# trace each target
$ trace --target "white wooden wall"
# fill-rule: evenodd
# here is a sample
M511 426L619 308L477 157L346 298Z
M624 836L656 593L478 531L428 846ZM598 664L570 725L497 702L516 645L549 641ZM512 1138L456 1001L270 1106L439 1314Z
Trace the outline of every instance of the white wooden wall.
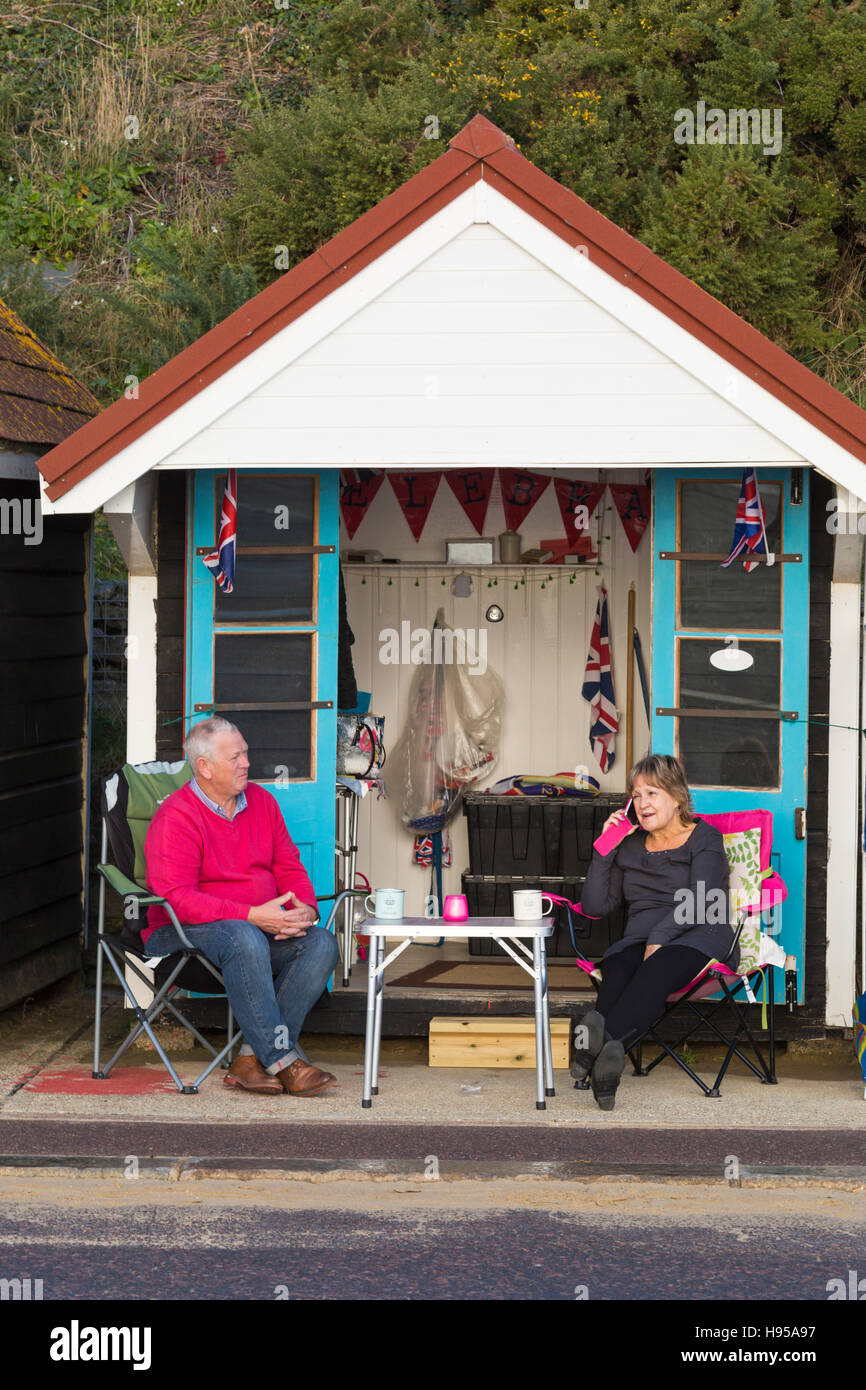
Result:
M473 571L473 594L465 599L451 594L451 580L460 571L394 567L389 571L344 564L349 619L356 638L353 656L359 688L372 691L372 711L385 716L386 747L393 748L404 728L415 667L380 663L380 633L408 619L413 628L430 627L441 605L450 624L463 629L487 627L487 663L502 679L506 692L499 763L479 789L513 773L551 774L584 764L607 791L625 787L625 732L617 741L617 762L608 776L602 776L589 746L590 707L580 694L600 581L607 587L613 644L615 692L625 726L627 594L630 582L636 585L636 623L649 659L651 539L648 531L633 555L608 492L599 506L612 507L604 516L600 576L591 567L578 566L573 586L560 566L539 570L527 566L527 585L513 590L520 576L494 567L488 575ZM444 560L444 538L469 537L473 531L445 480L441 482L420 543L415 544L387 478L350 544L341 530L341 549L374 549L407 562ZM408 912L422 913L430 872L411 864L412 836L399 822L398 788L389 782L387 802L368 795L360 809L358 866L374 885L406 888ZM524 549L564 533L552 483L531 513L522 535ZM466 823L462 813L450 823L454 863L443 875L443 891L460 891L460 873L469 866ZM506 528L497 483L487 516L484 534L495 536ZM635 759L646 751L647 727L636 679ZM492 601L504 608L505 618L500 624L485 623L485 611ZM560 470L558 476L598 477L591 469ZM642 475L618 472L614 481L642 481ZM540 586L549 573L555 578L543 591ZM497 587L487 588L491 578L499 578Z
M224 412L163 459L163 467L350 465L552 464L671 466L678 462L801 461L801 457L736 407L734 381L715 391L491 224L470 225L413 266L410 259L442 237L441 223L434 219L263 346L243 368L266 378L229 406L230 380L220 384ZM310 347L303 341L320 324L320 337ZM409 264L405 274L396 269L400 257Z

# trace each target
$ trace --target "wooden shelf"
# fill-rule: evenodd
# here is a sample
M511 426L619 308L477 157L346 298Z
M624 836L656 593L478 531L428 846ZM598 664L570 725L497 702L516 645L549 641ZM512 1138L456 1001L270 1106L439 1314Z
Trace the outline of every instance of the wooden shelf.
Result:
M351 563L343 562L345 571L364 573L378 571L397 572L410 569L422 569L457 574L471 570L483 573L497 571L526 571L563 570L569 572L595 572L596 562L574 565L555 562L524 562L513 564L461 564L440 562L402 561L394 564L377 563Z

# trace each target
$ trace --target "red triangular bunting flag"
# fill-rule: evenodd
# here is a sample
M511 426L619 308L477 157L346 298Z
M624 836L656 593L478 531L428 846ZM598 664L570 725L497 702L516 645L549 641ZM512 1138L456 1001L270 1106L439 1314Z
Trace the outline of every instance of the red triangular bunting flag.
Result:
M442 475L440 470L426 470L412 473L400 473L388 472L389 480L415 540L419 540L425 524Z
M651 507L649 486L630 484L609 484L610 489L614 502L633 552L637 550L641 538L649 524Z
M383 473L376 474L371 469L340 469L340 504L349 539L352 539L384 480Z
M489 469L469 469L465 470L448 471L444 475L448 484L477 533L483 536L483 529L489 502L492 483L495 470Z
M534 506L544 492L551 481L550 477L516 469L499 469L503 508L508 529L518 532Z
M605 484L585 481L557 478L553 481L566 535L572 537L576 532L588 529L588 524L604 491Z

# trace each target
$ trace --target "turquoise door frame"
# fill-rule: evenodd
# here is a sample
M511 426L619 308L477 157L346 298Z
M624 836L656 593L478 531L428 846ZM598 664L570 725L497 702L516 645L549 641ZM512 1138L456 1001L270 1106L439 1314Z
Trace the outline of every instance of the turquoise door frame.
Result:
M298 849L318 895L334 892L337 667L339 611L338 502L338 470L282 470L283 475L314 476L317 490L313 544L333 547L333 551L314 555L314 598L312 621L214 623L216 583L196 549L215 547L215 503L217 479L224 476L225 470L192 471L188 477L188 519L186 601L185 729L206 716L214 701L215 634L311 634L313 648L311 702L330 702L330 707L312 710L311 778L291 780L283 774L261 783L277 798L290 835ZM244 546L244 470L238 469L238 549ZM245 556L239 552L235 565L235 593L244 585ZM254 704L257 698L256 677L252 671L244 702ZM234 719L243 733L243 711ZM280 477L281 471L267 470L269 476Z
M782 642L780 710L797 712L797 720L781 720L781 775L779 788L693 787L694 809L707 814L764 807L773 813L773 864L786 884L788 896L782 908L779 939L786 952L798 958L798 989L802 1003L804 979L806 839L797 837L796 810L806 807L807 782L809 663L809 469L802 469L802 502L791 502L791 469L766 466L758 470L758 483L782 483L782 552L802 554L802 562L783 563L781 631L743 629L741 616L732 611L729 627L708 629L677 626L677 561L659 559L660 553L682 550L678 532L678 482L689 479L742 480L742 469L664 469L654 473L653 520L652 737L653 752L678 754L678 719L657 711L679 707L677 680L679 638L712 637L722 647L724 637L736 636L743 644L764 638ZM776 972L776 997L779 1002L784 996L783 972ZM735 512L731 509L729 535L733 537ZM726 571L719 569L720 584Z

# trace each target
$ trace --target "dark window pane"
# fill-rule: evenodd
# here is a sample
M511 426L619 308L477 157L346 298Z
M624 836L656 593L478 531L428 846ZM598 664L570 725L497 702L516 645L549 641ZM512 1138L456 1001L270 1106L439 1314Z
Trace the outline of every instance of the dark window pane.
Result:
M313 618L313 569L315 557L311 555L257 556L240 554L236 559L234 589L227 595L215 583L215 623L233 623L245 621L274 622L311 622Z
M238 546L314 545L313 525L314 503L314 479L310 477L276 474L252 474L238 470ZM224 473L215 479L215 536L218 532L225 480Z
M780 721L751 717L697 717L679 718L679 752L691 786L774 787L780 786ZM710 665L709 656L724 645L718 640L679 639L679 708L716 708L725 710L780 709L780 675L781 643L773 641L740 642L740 649L753 656L753 666L742 672L721 671Z
M256 475L240 472L238 479L238 531L234 590L228 595L214 585L215 623L252 622L309 622L313 620L313 581L315 557L311 555L250 555L242 552L251 547L315 545L314 509L315 493L314 479L280 474ZM223 474L215 480L215 537L218 533L225 478Z
M215 637L214 703L219 704L251 704L291 701L308 701L312 699L312 636L296 634L224 634ZM289 779L312 777L312 715L310 711L271 711L239 709L219 712L238 725L250 748L251 778L255 780L272 780L286 767Z
M782 565L767 566L761 562L751 573L746 573L740 557L726 570L720 563L705 561L680 562L677 566L679 576L680 626L716 629L731 631L750 629L775 630L781 627L781 599ZM711 481L683 481L680 485L681 510L680 549L687 552L699 551L728 554L732 546L740 482ZM773 552L782 552L782 488L780 483L759 482L765 511L768 547Z
M235 712L229 711L219 712L241 730L249 746L250 780L263 781L308 779L312 776L311 765L311 744L312 716L310 712L271 712L242 710Z

